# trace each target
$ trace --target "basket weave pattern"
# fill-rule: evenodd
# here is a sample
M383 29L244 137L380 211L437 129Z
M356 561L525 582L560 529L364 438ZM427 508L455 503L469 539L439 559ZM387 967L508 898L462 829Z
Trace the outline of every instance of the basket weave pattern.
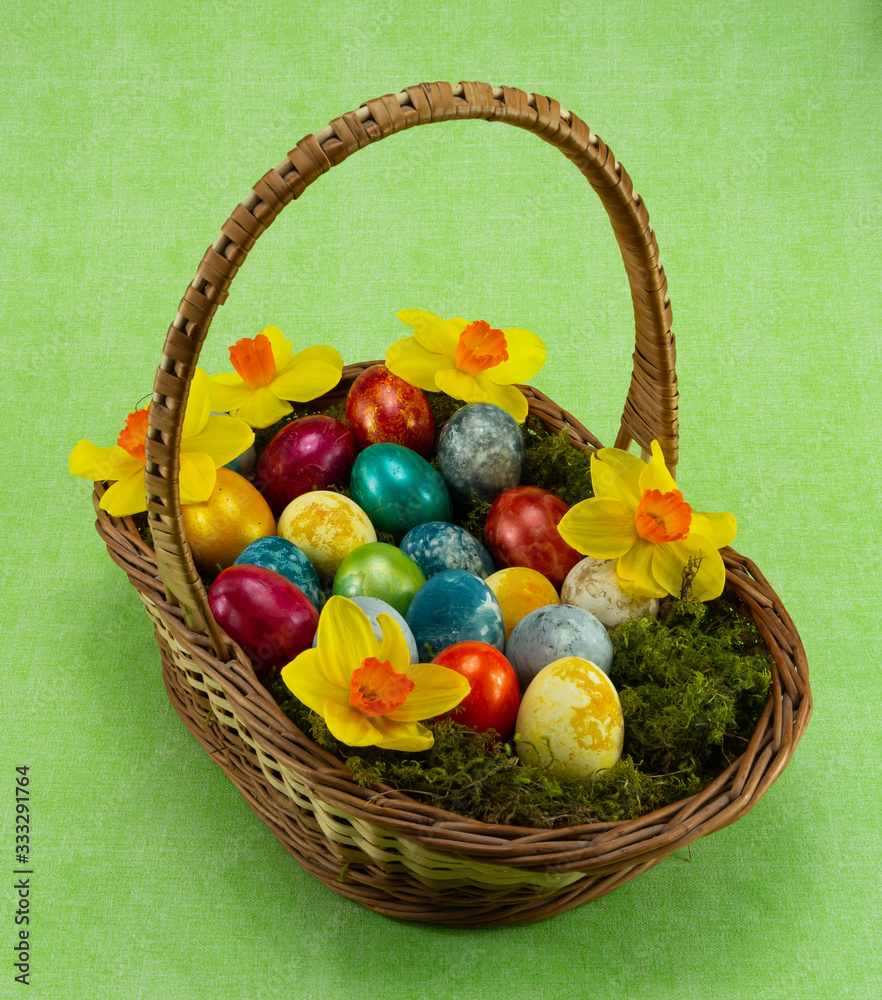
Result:
M660 440L669 468L676 465L678 433L674 347L665 278L646 211L623 168L584 123L550 99L508 88L466 84L425 84L372 101L297 144L283 164L267 173L226 223L218 240L209 248L169 330L151 404L147 449L148 508L156 552L143 542L132 520L111 518L97 507L104 485L96 483L97 526L112 558L126 571L154 623L168 696L190 732L231 778L251 808L302 866L333 890L385 915L468 927L533 921L564 911L610 892L696 839L736 821L753 807L785 767L812 714L805 653L789 615L755 564L730 549L723 550L728 590L758 627L772 654L772 694L746 751L701 793L634 820L547 830L488 825L446 812L384 786L358 787L343 764L303 735L282 713L255 676L246 655L215 623L184 537L177 482L181 425L190 382L210 321L251 247L280 211L320 175L359 149L404 128L463 117L502 121L528 129L561 150L590 181L607 210L622 253L634 303L636 338L633 374L616 446ZM566 427L574 447L595 450L601 443L573 417L534 388L521 387L532 412L554 431ZM340 385L317 404L338 404L369 362L346 366Z

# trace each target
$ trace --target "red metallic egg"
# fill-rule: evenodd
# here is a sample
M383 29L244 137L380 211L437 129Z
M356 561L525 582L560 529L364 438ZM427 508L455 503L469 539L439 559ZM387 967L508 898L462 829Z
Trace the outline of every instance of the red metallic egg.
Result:
M483 732L493 729L504 740L510 737L514 728L520 703L520 688L514 669L504 655L494 647L479 641L463 641L446 648L433 658L432 662L457 671L469 681L470 693L445 716L465 726Z
M209 605L218 623L248 656L259 680L267 680L305 649L310 648L318 625L319 612L300 589L284 577L266 568L240 563L222 571L212 583L209 593Z
M352 385L348 393L345 413L347 422L360 450L375 443L395 443L411 449L426 458L430 457L433 449L435 434L434 418L425 393L393 374L383 365L375 365L363 372Z
M333 486L348 486L350 473L356 454L355 442L348 428L341 422L325 415L318 414L299 418L282 427L267 444L258 460L253 483L267 501L277 519L294 498L312 490L325 490Z
M498 568L521 566L533 569L545 576L558 591L570 570L582 559L582 555L565 543L556 527L568 509L567 504L549 491L533 486L519 486L501 493L489 510L484 531L485 544Z

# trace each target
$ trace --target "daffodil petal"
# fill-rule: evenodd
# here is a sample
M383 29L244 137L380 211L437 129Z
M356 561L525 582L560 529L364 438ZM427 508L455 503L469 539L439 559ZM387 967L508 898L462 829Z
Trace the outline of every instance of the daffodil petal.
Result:
M663 493L670 492L678 489L676 482L666 466L662 450L657 440L651 442L652 457L642 470L639 482L641 491L656 489Z
M69 456L69 470L71 474L91 481L120 480L138 472L143 476L144 465L118 445L107 447L100 447L84 439L79 441Z
M143 466L139 466L136 471L112 484L105 492L100 501L100 507L112 516L117 517L125 517L146 510L146 491Z
M600 559L618 558L628 551L638 538L634 524L633 515L621 501L610 498L589 498L573 506L563 517L557 527L563 540L578 552Z
M287 340L281 330L277 327L273 325L269 325L261 332L269 340L277 373L279 372L289 363L292 357L292 345L291 341Z
M468 403L486 402L487 394L474 377L451 367L450 369L437 371L435 377L435 391L440 390L453 398L462 400Z
M611 448L601 448L592 456L590 464L592 488L596 497L620 499L632 512L636 510L642 495L640 487L640 476L646 464L637 456L623 449Z
M499 385L489 380L490 371L477 374L475 378L478 384L486 393L486 401L503 409L511 415L519 424L525 421L529 411L529 406L526 398L521 391L512 385Z
M716 512L693 511L690 526L690 535L694 533L707 539L715 548L719 549L731 544L737 534L737 523L735 517L729 512Z
M726 570L720 553L709 540L690 534L687 541L699 547L700 553L700 562L697 570L691 582L691 598L700 601L710 601L720 596L725 586Z
M395 342L387 348L385 359L386 366L394 374L410 384L425 391L437 392L436 373L442 370L455 368L452 357L427 351L412 336Z
M203 369L196 367L190 386L182 429L182 439L190 438L198 434L203 430L211 412L209 382L207 374Z
M398 318L413 328L415 341L429 352L452 356L456 348L461 330L457 324L442 319L433 313L418 309L401 310L396 314Z
M337 349L327 345L316 345L305 349L295 354L284 368L279 367L279 374L298 365L307 361L320 361L332 366L341 372L343 365L343 357Z
M392 617L384 613L380 613L377 618L381 628L383 637L377 657L381 661L388 661L397 672L410 673L410 652L401 627Z
M370 720L378 733L377 745L383 748L411 752L417 752L431 748L434 743L434 737L431 731L418 723L412 722L405 723L386 716Z
M211 410L227 413L240 407L249 399L252 389L235 373L224 373L211 376L209 380L209 395Z
M180 456L179 487L181 505L204 502L212 495L216 482L216 464L208 454L193 452L182 452Z
M378 656L379 645L366 615L355 603L341 596L335 595L328 599L319 618L317 646L322 655L322 667L329 681L346 690L347 699L352 672L363 664L364 659Z
M202 432L194 437L181 440L181 453L200 453L208 455L214 462L216 467L221 467L239 456L254 443L254 432L245 421L226 415L211 415Z
M369 720L356 710L332 700L327 700L323 706L320 712L332 735L337 739L351 746L366 746L377 745L382 738L382 733L371 723L376 720Z
M627 594L659 598L664 596L669 592L659 582L653 572L655 565L654 558L655 552L659 547L641 538L637 538L633 546L617 560L616 574L619 584Z
M508 385L527 382L535 376L545 364L547 356L545 344L537 335L529 331L516 328L507 328L502 331L506 339L506 349L509 356L507 360L487 370L486 374L490 380L499 385Z
M253 428L261 429L271 425L292 411L292 405L278 397L269 386L264 386L252 391L247 400L234 411L234 416L244 421Z
M304 651L282 669L281 678L290 691L306 706L317 713L322 713L327 702L332 701L344 706L348 706L348 688L341 687L329 681L323 669L323 654L315 647Z
M683 588L684 572L690 559L696 561L697 568L690 585L690 596L697 600L709 600L721 595L725 579L725 569L718 551L708 540L691 533L686 539L654 546L652 571L657 583L665 588L665 592L679 598Z
M280 375L271 383L270 387L274 394L284 400L293 400L303 402L315 399L334 388L340 382L341 370L321 360L306 360Z
M409 694L402 705L388 714L388 719L404 722L413 722L430 718L445 713L460 703L470 692L471 688L468 680L456 671L438 664L426 663L410 664L405 671L416 686Z

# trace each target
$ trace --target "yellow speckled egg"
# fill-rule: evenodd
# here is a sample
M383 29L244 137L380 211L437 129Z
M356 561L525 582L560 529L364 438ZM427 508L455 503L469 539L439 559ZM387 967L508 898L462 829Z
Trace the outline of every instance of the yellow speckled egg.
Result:
M377 541L376 531L366 513L350 499L336 492L319 490L302 494L290 502L281 514L278 524L278 534L299 547L306 555L325 583L333 578L345 556L361 545Z
M587 779L600 770L610 768L619 760L623 746L624 722L618 693L606 674L590 661L577 657L564 657L547 665L533 679L523 697L516 722L517 753L525 764L550 766L558 778Z
M226 468L218 468L213 492L206 502L182 505L182 512L185 533L197 568L204 574L213 576L231 565L243 550L257 539L275 534L275 520L267 503L254 486L239 474Z
M506 641L514 627L520 620L533 611L546 606L560 603L558 593L548 579L536 570L525 567L511 567L500 570L485 579L485 583L490 587L502 610Z
M564 581L561 592L561 602L583 608L595 616L610 630L630 617L658 616L659 602L655 598L632 596L625 593L618 584L615 570L616 560L602 560L587 556L572 568Z

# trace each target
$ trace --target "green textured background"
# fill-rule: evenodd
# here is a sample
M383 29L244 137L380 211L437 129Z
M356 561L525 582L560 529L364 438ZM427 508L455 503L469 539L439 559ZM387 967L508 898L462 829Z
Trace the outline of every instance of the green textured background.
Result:
M3 362L2 616L0 890L0 997L21 995L13 976L13 767L31 765L34 851L31 996L43 998L480 998L877 998L882 992L879 892L879 215L880 14L877 2L743 1L714 10L705 2L409 4L250 2L60 3L5 4L0 42L0 159L3 261L0 278ZM79 437L112 444L125 416L150 389L164 333L206 247L249 187L301 137L368 99L426 80L503 82L560 99L609 143L646 201L660 245L673 304L681 394L681 487L695 506L736 512L739 549L759 563L801 629L811 664L816 714L789 768L751 814L598 902L532 927L467 932L391 922L329 892L299 870L183 727L165 697L152 630L135 594L95 536L89 486L66 473L67 454ZM393 314L407 305L531 328L546 340L552 357L534 382L612 444L628 382L633 323L624 271L603 208L579 173L549 147L517 129L469 121L411 131L369 149L313 186L269 231L241 273L205 344L204 367L223 371L226 345L275 322L299 344L335 343L349 362L376 357L403 329Z

